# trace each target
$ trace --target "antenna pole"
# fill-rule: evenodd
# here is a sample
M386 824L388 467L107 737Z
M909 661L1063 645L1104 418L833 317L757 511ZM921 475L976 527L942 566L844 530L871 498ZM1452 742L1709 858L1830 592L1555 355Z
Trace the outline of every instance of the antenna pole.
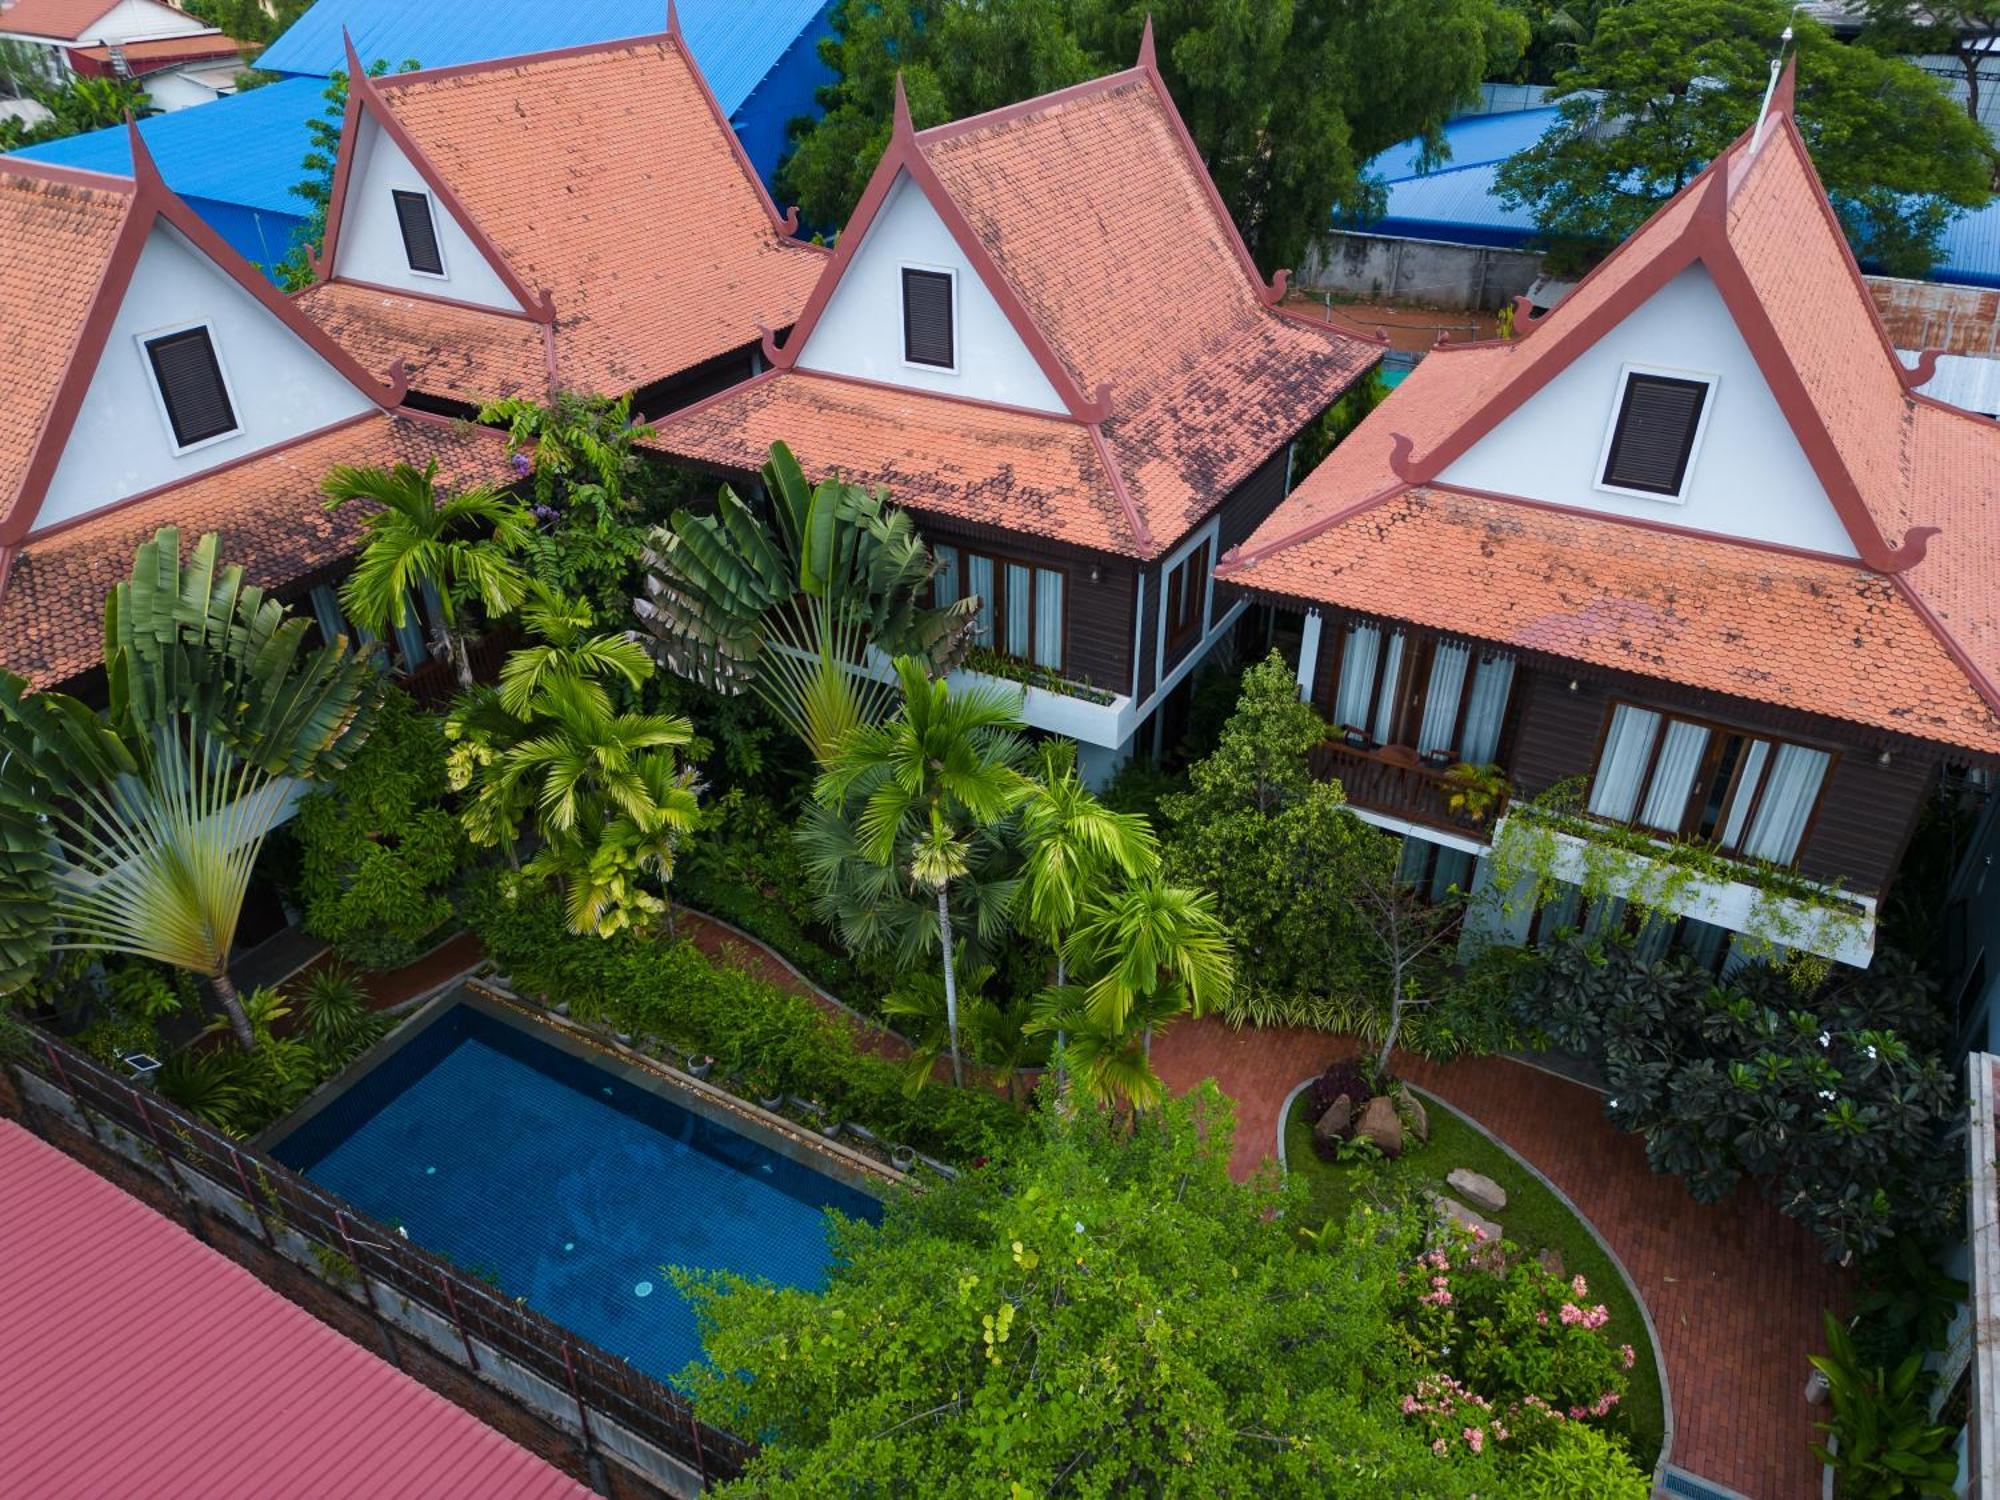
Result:
M1781 73L1787 51L1794 39L1794 29L1788 24L1782 33L1778 53L1770 62L1767 86L1760 103L1753 139L1760 135L1769 111Z

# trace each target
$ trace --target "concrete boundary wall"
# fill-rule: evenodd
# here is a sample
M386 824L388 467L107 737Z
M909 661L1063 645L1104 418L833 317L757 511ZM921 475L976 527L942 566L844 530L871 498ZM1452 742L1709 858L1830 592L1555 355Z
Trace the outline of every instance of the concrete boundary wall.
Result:
M1535 252L1337 230L1316 243L1293 279L1294 288L1384 300L1407 300L1448 308L1496 310L1525 292L1541 273L1542 257Z

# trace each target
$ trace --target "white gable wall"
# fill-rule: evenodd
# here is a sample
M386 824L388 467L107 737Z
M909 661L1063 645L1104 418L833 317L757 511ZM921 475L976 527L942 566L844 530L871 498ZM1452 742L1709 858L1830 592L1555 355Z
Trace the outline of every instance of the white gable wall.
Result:
M84 30L79 40L90 43L117 43L210 33L217 29L195 17L153 0L121 0L118 4Z
M932 392L1008 404L1061 414L1068 408L920 188L904 173L895 183L846 269L795 363L801 369L847 375ZM958 369L951 371L906 363L902 355L901 271L905 266L953 272L955 280L954 331Z
M1856 550L1706 270L1697 264L1683 271L1441 473L1440 482L1613 515L1852 557ZM1714 379L1703 426L1681 499L1653 498L1597 488L1605 440L1618 408L1627 364L1650 371Z
M362 113L340 226L333 276L513 312L526 311L445 204L438 200L408 157L370 113ZM392 197L395 190L420 191L432 199L432 211L445 275L440 277L410 270Z
M175 229L159 221L141 254L38 517L37 531L79 517L156 486L183 479L373 409L374 403ZM237 433L178 455L140 338L207 322L240 425ZM307 489L298 498L302 510L317 506L317 497Z

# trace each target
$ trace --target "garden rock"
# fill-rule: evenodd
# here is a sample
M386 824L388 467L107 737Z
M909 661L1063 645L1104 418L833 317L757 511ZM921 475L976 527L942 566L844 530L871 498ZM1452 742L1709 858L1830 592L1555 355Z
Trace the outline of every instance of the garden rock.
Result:
M1553 1277L1559 1280L1566 1279L1566 1266L1560 1250L1554 1247L1546 1247L1537 1252L1535 1259L1538 1264Z
M1483 1233L1486 1243L1495 1244L1503 1238L1503 1229L1500 1224L1483 1216L1465 1204L1451 1197L1440 1195L1433 1201L1441 1223L1452 1223L1463 1229Z
M1480 1173L1461 1167L1448 1173L1446 1184L1465 1201L1487 1214L1497 1214L1505 1210L1508 1200L1505 1190L1490 1178Z
M1315 1141L1329 1143L1335 1140L1343 1140L1350 1134L1353 1121L1353 1103L1350 1097L1344 1094L1335 1098L1322 1114L1314 1127Z
M1401 1156L1404 1145L1404 1128L1393 1101L1385 1096L1378 1096L1368 1101L1355 1127L1355 1135L1370 1139L1385 1157L1394 1158Z
M1419 1143L1427 1143L1429 1139L1429 1128L1427 1111L1414 1092L1406 1086L1398 1086L1394 1096L1397 1110L1407 1131Z

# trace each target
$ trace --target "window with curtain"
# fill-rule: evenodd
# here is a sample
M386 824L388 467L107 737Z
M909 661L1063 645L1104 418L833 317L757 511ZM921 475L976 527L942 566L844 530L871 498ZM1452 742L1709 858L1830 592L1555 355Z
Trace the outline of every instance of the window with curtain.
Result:
M1394 738L1396 715L1401 692L1403 662L1407 639L1400 631L1390 635L1385 645L1373 716L1369 728L1372 739L1385 744Z
M1462 759L1473 764L1487 764L1497 757L1515 669L1514 659L1500 654L1483 657L1477 664L1466 704L1463 730L1458 748Z
M933 581L933 600L940 606L974 595L981 601L973 633L974 644L1059 673L1065 670L1067 589L1065 572L947 546L931 549L943 566Z
M1403 632L1355 623L1342 634L1329 714L1338 727L1363 730L1379 744L1401 744L1425 754L1442 753L1483 765L1498 754L1514 671L1513 659L1463 642L1407 637Z
M1610 715L1587 806L1594 815L1669 835L1713 844L1726 851L1779 864L1790 864L1796 857L1832 760L1828 752L1768 738L1722 725L1616 703Z
M1457 750L1457 731L1471 653L1467 646L1447 642L1438 644L1434 652L1416 748L1423 753Z
M1374 698L1382 631L1371 625L1353 625L1347 632L1343 645L1333 713L1335 725L1346 728L1365 728Z

